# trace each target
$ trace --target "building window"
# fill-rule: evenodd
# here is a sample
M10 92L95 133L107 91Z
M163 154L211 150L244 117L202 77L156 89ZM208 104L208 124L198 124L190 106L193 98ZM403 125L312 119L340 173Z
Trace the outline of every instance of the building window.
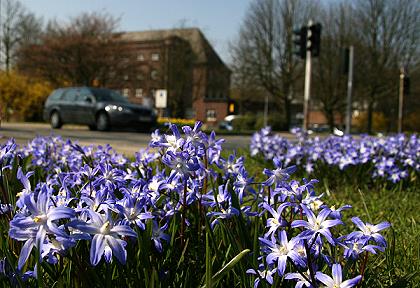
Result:
M138 98L142 98L143 96L143 89L139 88L137 89L136 89L135 93L135 97Z
M206 120L209 121L215 121L217 120L216 115L216 111L213 109L209 109L207 110L206 111Z
M137 56L137 60L140 61L144 61L144 55L141 53L140 52Z
M157 80L158 78L158 71L156 70L152 70L150 76L151 76L151 80Z
M122 63L125 65L129 63L129 58L124 57L123 59L122 57Z
M154 61L159 61L159 57L160 57L159 53L153 53L151 56L151 60Z
M125 97L129 97L129 95L130 89L128 88L123 88L122 91L123 96Z

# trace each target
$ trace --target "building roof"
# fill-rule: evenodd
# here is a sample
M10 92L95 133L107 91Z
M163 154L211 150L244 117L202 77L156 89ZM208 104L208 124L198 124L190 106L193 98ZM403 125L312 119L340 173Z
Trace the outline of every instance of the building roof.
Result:
M119 36L120 36L123 41L139 41L143 42L150 41L155 41L164 40L168 38L176 36L190 43L192 50L195 55L197 64L202 64L215 61L219 62L226 66L215 51L203 34L198 28L184 28L180 29L154 30L143 31L129 32L121 32Z

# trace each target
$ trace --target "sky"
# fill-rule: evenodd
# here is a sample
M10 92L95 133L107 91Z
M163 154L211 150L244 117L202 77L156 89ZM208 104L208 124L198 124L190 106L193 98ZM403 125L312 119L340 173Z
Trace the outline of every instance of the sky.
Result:
M234 40L237 36L241 24L248 8L250 4L251 0L20 0L27 9L47 21L55 18L58 22L65 21L84 12L106 12L120 19L119 31L138 31L156 29L167 29L181 27L199 27L223 60L228 64L230 60L229 47L229 42Z

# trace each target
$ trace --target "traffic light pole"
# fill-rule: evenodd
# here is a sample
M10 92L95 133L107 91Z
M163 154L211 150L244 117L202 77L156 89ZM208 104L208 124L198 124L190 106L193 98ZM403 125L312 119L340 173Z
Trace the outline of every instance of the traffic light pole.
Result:
M398 119L398 133L402 133L403 114L403 107L404 89L404 84L405 72L403 67L401 67L400 72L400 79L399 96L399 100Z
M347 99L346 118L345 133L350 135L351 130L352 110L352 89L353 83L352 85L353 79L353 67L354 51L354 47L350 45L349 50L349 58L348 73L347 94Z
M305 82L304 91L303 116L303 130L306 131L308 130L309 122L309 107L310 95L311 73L311 51L310 49L306 49L306 54L305 75ZM308 24L308 28L312 26L312 22L313 21L309 20ZM308 29L308 35L309 33L310 29L309 31Z
M264 127L267 127L268 125L268 101L269 103L268 99L268 95L266 95L265 99L264 114Z

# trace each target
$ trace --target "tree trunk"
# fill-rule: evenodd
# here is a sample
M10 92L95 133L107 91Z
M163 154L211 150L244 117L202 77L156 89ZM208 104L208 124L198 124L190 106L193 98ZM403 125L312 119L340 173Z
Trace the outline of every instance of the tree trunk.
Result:
M325 112L326 115L325 115L327 119L327 124L328 122L330 132L334 132L333 131L335 125L334 116L334 110L330 110L330 109L326 111Z
M285 113L285 123L284 127L288 132L290 128L291 118L291 110L290 112L291 101L287 98L289 97L285 97L284 105Z
M367 118L367 130L368 134L372 134L373 130L372 128L373 126L373 102L374 101L370 100L368 105Z

